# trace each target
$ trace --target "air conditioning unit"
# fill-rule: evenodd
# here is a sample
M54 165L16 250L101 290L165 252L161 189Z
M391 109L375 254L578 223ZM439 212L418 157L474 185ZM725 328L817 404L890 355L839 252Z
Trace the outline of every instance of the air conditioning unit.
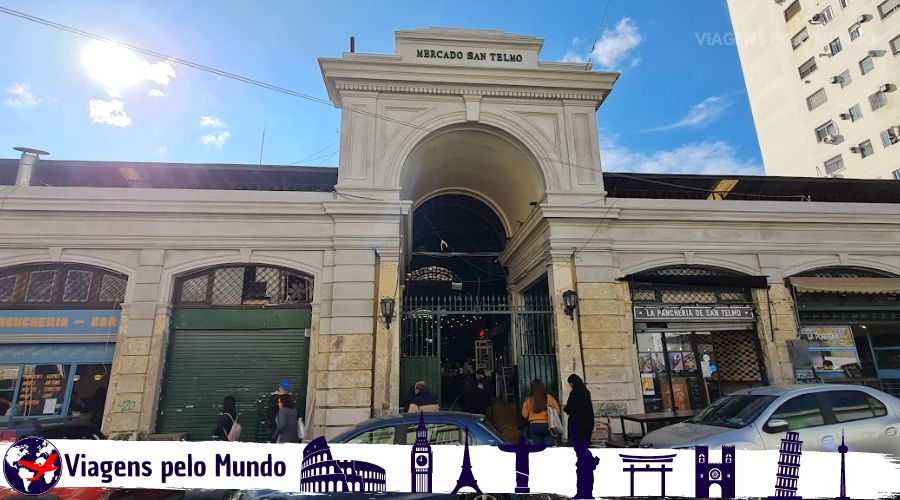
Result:
M829 144L833 144L837 142L837 136L834 136L829 134L824 137L822 142Z
M824 23L826 19L825 15L821 13L816 13L818 14L813 15L811 19L808 21L812 24L817 24Z
M888 93L892 92L896 90L896 86L892 84L885 84L879 88L879 91L886 93Z
M830 79L830 83L835 84L837 84L842 83L843 79L839 76L835 76Z
M857 24L862 24L872 20L873 18L871 15L867 14L862 14L857 20Z
M852 119L852 115L848 113L841 113L840 115L839 113L839 118L843 120L848 120Z
M859 153L861 148L854 146L849 148L850 152L855 153Z

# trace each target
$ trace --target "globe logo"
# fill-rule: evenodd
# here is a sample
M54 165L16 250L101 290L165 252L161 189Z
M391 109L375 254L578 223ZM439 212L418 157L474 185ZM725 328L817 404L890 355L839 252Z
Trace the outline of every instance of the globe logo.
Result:
M4 456L3 467L4 476L8 484L19 493L27 495L42 495L54 487L60 480L62 468L62 460L58 450L53 444L46 440L38 437L28 437L20 440L11 445Z

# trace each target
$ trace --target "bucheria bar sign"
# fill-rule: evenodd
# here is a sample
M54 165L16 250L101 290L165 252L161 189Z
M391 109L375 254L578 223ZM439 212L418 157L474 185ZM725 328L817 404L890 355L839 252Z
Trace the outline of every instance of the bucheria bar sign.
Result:
M464 51L449 49L421 49L416 49L416 57L426 59L437 59L460 60L500 62L516 63L520 63L524 60L522 54L503 52L469 51Z

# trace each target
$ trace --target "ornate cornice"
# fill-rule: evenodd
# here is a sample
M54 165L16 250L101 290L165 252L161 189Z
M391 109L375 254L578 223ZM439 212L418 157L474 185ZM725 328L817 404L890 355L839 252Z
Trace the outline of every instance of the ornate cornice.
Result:
M373 92L380 93L473 96L530 99L553 100L578 100L596 102L602 101L605 97L605 92L546 91L519 89L498 89L478 87L468 87L441 85L406 85L348 82L337 82L334 87L340 91Z

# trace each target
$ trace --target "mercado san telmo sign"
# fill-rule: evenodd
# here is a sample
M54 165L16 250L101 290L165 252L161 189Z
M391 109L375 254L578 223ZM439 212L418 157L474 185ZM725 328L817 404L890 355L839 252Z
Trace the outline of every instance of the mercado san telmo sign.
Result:
M665 306L657 307L635 306L634 311L634 320L752 320L754 316L751 306L735 306L717 307L695 306Z
M453 49L436 49L416 48L416 58L421 59L437 59L452 60L475 61L484 61L508 63L523 63L523 55L507 52L475 51L465 51Z

